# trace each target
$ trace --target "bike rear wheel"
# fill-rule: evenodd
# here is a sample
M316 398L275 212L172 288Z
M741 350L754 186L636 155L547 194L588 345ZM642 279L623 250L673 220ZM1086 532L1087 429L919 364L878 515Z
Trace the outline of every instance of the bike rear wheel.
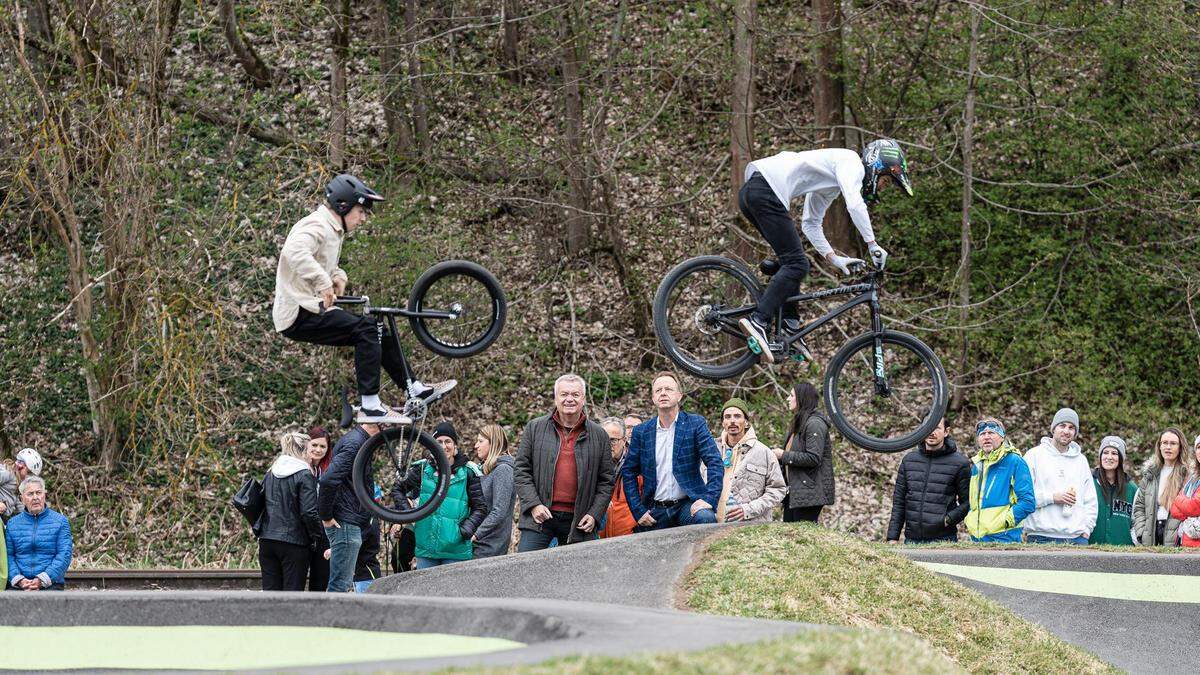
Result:
M846 439L859 446L878 452L896 452L914 447L932 431L943 417L947 403L948 382L940 361L931 349L916 337L901 332L888 330L878 334L868 333L857 336L841 347L830 362L824 380L824 401L833 423ZM876 375L882 375L885 389L880 391Z
M421 344L434 353L447 358L465 358L482 352L498 339L506 322L507 305L504 293L497 279L484 267L470 261L452 260L434 265L419 277L410 294L408 309L414 312L441 312L454 314L454 318L410 317L409 321L414 335Z
M381 431L368 439L358 450L352 470L352 479L355 495L364 509L378 518L395 523L412 523L431 515L441 504L446 496L450 480L450 463L442 447L432 436L413 427L393 427ZM416 482L415 490L405 491L400 485L414 467L425 479L431 471L435 486L431 494L423 501L419 501L420 479ZM433 467L426 471L426 465Z
M695 376L716 380L734 377L746 371L758 361L759 355L752 353L737 322L741 317L748 316L756 306L762 289L754 275L742 264L721 256L701 256L684 261L672 269L659 285L653 303L654 330L667 356L681 368Z

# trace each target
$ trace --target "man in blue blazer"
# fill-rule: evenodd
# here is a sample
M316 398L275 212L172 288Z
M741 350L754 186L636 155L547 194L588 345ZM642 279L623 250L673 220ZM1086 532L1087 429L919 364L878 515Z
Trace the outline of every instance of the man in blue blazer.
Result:
M717 522L714 507L719 498L723 482L724 465L713 438L703 417L680 411L682 395L680 384L676 376L669 372L661 372L652 381L652 398L658 413L655 417L637 426L633 431L628 452L621 469L621 478L630 511L638 523L637 532L686 525ZM706 483L699 469L701 462L706 466L708 479Z

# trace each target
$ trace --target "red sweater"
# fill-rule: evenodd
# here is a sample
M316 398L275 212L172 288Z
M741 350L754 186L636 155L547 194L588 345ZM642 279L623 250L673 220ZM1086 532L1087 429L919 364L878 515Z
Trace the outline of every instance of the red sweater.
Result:
M586 422L586 416L582 415L572 429L568 429L560 421L558 413L556 410L552 417L558 432L560 444L555 470L550 507L551 511L574 512L578 480L575 446Z

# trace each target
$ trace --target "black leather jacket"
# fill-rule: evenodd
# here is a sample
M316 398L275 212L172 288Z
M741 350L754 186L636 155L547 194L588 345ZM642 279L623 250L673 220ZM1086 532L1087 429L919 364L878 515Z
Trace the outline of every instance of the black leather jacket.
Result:
M317 480L310 470L302 470L280 479L268 471L263 485L265 500L265 506L260 524L260 538L314 548L322 542L322 527L317 512Z

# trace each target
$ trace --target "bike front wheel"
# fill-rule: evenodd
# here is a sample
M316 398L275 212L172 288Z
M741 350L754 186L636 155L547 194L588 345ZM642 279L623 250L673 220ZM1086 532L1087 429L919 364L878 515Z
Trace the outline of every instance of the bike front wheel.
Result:
M671 270L659 285L653 304L654 329L661 346L672 361L691 374L708 379L719 380L740 375L755 364L760 357L750 350L737 320L750 314L756 306L762 289L754 275L741 263L719 256L702 256L684 261Z
M430 351L447 358L463 358L475 355L485 350L499 338L506 320L507 306L505 295L497 279L484 267L469 261L451 260L433 266L419 277L410 294L408 309L418 315L409 317L410 325L417 340Z
M915 447L935 428L944 415L947 403L948 382L940 360L928 346L913 335L888 330L881 333L868 333L857 336L841 347L830 362L824 380L824 401L833 423L846 439L859 446L878 452L895 452Z
M396 523L412 523L431 515L441 505L448 491L451 470L450 463L442 447L432 436L413 427L393 427L381 431L368 439L358 450L352 469L352 482L356 497L367 512L383 520ZM411 475L417 476L415 484L405 485L405 478ZM422 483L433 486L422 499Z

